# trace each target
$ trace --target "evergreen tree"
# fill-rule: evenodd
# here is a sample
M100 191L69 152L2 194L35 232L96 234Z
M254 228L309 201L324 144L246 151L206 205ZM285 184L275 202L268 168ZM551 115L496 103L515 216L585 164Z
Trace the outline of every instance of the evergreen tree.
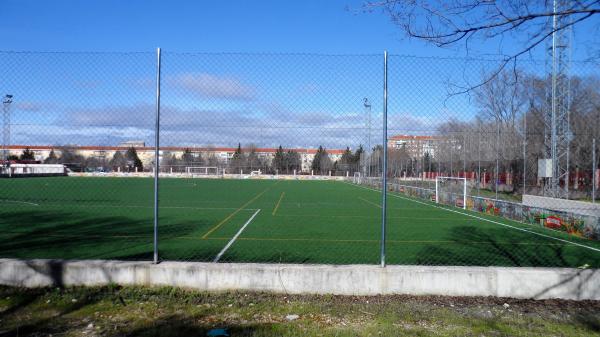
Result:
M273 165L272 165L274 169L280 172L284 172L283 171L286 166L286 155L283 150L282 146L280 145L275 153L273 161Z
M320 145L314 157L312 162L311 169L316 173L323 174L332 168L332 163L330 159L326 150Z
M231 159L230 164L230 168L234 170L233 174L234 173L239 173L240 169L243 167L244 157L243 152L241 147L241 143L238 143L238 146Z
M29 149L31 148L25 148L23 152L20 157L20 160L35 160L35 157L34 152Z
M189 148L185 148L187 149L184 149L184 153L182 154L181 159L184 165L188 166L192 165L194 161L194 157L190 149Z
M61 154L57 162L64 164L68 164L69 168L74 171L79 170L83 168L85 162L85 158L81 155L76 152L76 150L70 147L64 147L59 150Z
M130 147L127 151L125 156L127 160L132 162L133 166L133 168L137 168L139 172L140 171L143 171L143 165L139 157L138 156L136 149L134 147Z
M113 156L111 160L109 161L109 165L114 169L120 168L122 169L126 167L127 165L127 160L121 151L116 151Z
M352 153L349 148L348 146L345 151L343 153L339 161L339 162L334 163L334 170L351 171L354 163L354 157Z
M44 161L45 164L55 164L58 162L58 158L56 155L54 150L52 149L48 156Z
M360 162L364 152L362 145L359 145L353 156L353 160L354 164L360 164ZM358 165L357 166L358 168Z
M321 154L323 150L322 146L319 146L319 147L313 158L313 160L311 164L311 170L313 170L315 172L320 172L321 166L320 167L321 159Z

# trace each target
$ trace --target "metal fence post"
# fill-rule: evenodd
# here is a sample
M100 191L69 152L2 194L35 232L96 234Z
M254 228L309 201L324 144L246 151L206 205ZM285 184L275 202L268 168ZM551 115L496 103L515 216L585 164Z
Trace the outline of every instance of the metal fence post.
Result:
M160 97L161 75L161 49L157 47L157 75L156 98L156 106L155 129L155 161L154 184L154 238L153 242L154 250L153 261L156 265L158 262L158 224L159 208L158 210L159 200L158 196L159 190L159 177L160 167L159 156L160 112Z
M383 161L382 184L382 218L381 241L381 267L385 267L386 264L385 259L385 251L386 229L387 200L387 130L387 51L384 51L384 77L383 100Z
M595 203L596 191L596 172L597 168L596 155L596 140L594 137L592 144L592 202Z
M527 159L526 155L527 143L527 112L525 111L524 115L524 119L523 144L523 190L522 195L526 195L526 171Z

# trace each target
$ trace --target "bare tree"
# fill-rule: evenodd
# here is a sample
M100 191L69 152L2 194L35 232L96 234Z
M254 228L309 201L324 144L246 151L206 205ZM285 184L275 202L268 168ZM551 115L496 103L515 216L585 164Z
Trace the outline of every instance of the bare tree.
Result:
M478 84L464 87L457 87L452 94L456 94L468 92L483 85L498 75L509 65L516 67L517 59L527 54L550 38L554 32L567 29L600 14L600 0L571 1L569 5L554 12L551 1L543 0L532 1L516 0L382 0L380 1L367 1L362 7L367 11L382 9L408 37L418 39L442 48L462 48L467 55L479 54L478 46L495 47L501 58L499 66ZM555 15L560 23L555 29L549 22ZM515 44L505 42L508 40L516 41Z

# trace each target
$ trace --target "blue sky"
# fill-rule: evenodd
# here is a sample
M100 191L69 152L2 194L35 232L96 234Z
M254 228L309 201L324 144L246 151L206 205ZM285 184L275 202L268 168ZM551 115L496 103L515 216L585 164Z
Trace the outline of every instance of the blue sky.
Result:
M0 29L3 33L2 49L17 50L72 51L149 51L159 46L169 51L242 52L301 52L324 53L379 53L386 49L391 52L416 54L425 53L424 49L411 44L408 50L400 42L400 33L387 18L377 13L361 13L361 1L320 1L316 0L296 1L142 1L138 0L122 1L55 1L3 0Z
M371 99L374 125L380 125L382 74L382 52L423 57L443 57L464 55L461 50L444 50L403 38L399 30L380 12L365 13L361 11L362 1L140 1L55 1L5 0L1 3L0 28L3 51L31 51L35 53L0 53L0 93L9 92L15 95L13 110L13 143L111 145L130 139L142 139L151 144L153 123L155 47L163 48L163 145L230 145L238 142L269 146L313 147L322 144L330 147L355 146L365 141L365 112L361 102L364 97ZM441 121L451 118L470 119L477 109L467 96L444 102L448 81L468 79L476 81L484 70L494 67L491 63L468 64L464 61L392 56L390 60L390 132L421 134L434 132ZM585 48L575 48L574 58L585 58ZM482 46L481 51L493 53L493 47ZM585 34L581 34L577 41L586 42ZM297 53L321 54L330 56L303 55Z

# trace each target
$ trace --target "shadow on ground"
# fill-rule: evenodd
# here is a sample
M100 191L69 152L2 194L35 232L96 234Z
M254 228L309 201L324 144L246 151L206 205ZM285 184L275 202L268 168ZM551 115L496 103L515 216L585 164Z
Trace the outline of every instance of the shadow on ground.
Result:
M462 226L451 229L449 235L443 240L449 243L433 243L425 245L417 254L416 264L423 265L449 265L527 267L571 267L575 268L585 265L596 267L600 267L600 254L592 250L541 237L532 237L532 234L519 232L504 228L486 228L482 229L472 226Z
M152 217L109 216L97 214L44 210L46 211L34 211L2 212L0 226L2 245L0 245L0 257L30 259L34 258L57 259L106 259L129 260L153 260L153 226ZM209 225L199 219L193 223L182 221L160 228L159 242L164 244L175 238L193 236L198 229ZM195 244L189 244L179 252L176 246L169 247L170 251L164 251L174 260L190 260L195 256L199 257L214 256L219 251L199 241Z

